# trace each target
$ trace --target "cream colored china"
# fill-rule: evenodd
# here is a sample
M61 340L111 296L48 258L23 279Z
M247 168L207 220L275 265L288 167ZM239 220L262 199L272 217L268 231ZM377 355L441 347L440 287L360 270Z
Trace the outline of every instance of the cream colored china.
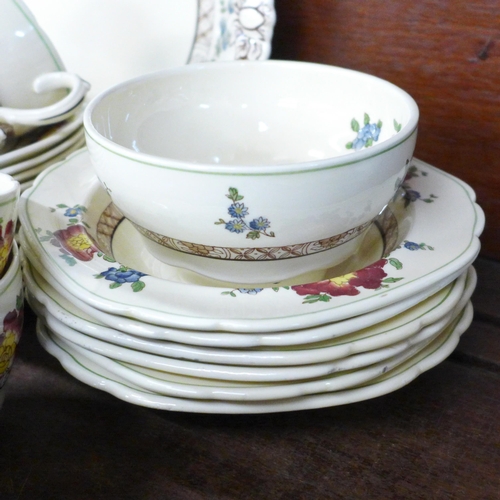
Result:
M292 61L244 61L186 65L136 78L117 85L96 96L84 110L84 125L90 158L98 177L120 211L131 221L144 238L145 247L159 260L212 278L242 284L274 283L342 262L356 252L369 225L394 196L406 174L414 150L419 112L416 103L408 94L391 83L363 73L332 66Z
M142 389L105 369L88 358L85 353L67 344L63 347L60 339L52 338L46 328L39 322L37 331L40 341L47 351L58 358L65 370L83 382L113 395L130 403L163 410L205 413L265 413L302 410L347 404L373 398L396 390L408 384L423 372L442 362L455 349L461 334L469 327L473 313L470 303L456 324L450 325L441 335L412 357L394 369L385 373L364 385L345 390L279 400L261 401L204 401L187 398L179 398L164 396Z
M5 396L4 388L9 376L15 356L17 346L21 338L23 325L24 312L24 300L23 285L19 254L17 245L14 241L12 249L12 257L4 274L0 280L0 407Z
M55 147L81 129L83 118L81 110L79 110L69 119L59 124L53 125L49 127L44 127L42 135L36 134L34 140L26 142L29 137L24 136L18 147L6 153L0 155L0 167L4 172L6 168L17 169L19 164L37 157L42 154Z
M63 160L70 154L80 149L85 146L85 141L83 135L80 130L57 146L40 156L26 162L24 168L19 170L12 174L13 177L21 183L27 182L29 180L34 180L38 174L50 166L59 161Z
M149 369L143 365L110 358L73 342L68 342L68 328L64 338L59 331L51 328L52 336L65 346L71 345L72 348L123 379L147 390L167 396L206 400L241 401L261 401L287 399L299 396L344 390L367 382L396 367L413 356L438 337L442 330L428 338L399 352L395 349L395 355L363 367L345 371L333 371L326 375L314 378L287 382L239 382L227 376L223 380L201 376L204 366L190 376L181 375L160 369L156 364ZM207 365L205 373L210 371L211 367ZM118 354L124 354L121 349Z
M316 344L347 335L380 323L406 312L418 305L432 295L431 303L435 300L439 301L448 294L448 289L439 290L433 295L427 291L383 308L340 321L318 325L312 328L272 331L264 328L259 331L252 331L253 322L249 322L249 329L237 333L224 331L180 329L156 325L106 313L83 302L58 283L50 273L42 266L29 247L21 227L18 237L29 266L25 266L27 280L31 271L41 283L44 279L50 285L49 290L54 289L58 294L63 295L72 306L77 308L92 318L109 327L141 338L175 342L196 346L230 349L255 348L287 348L309 344ZM459 292L463 287L464 274L451 294L451 304L458 300ZM409 313L411 317L419 308ZM398 318L404 322L404 317Z
M100 207L85 204L96 181L84 150L41 173L32 189L21 196L20 213L24 235L31 252L30 261L49 282L57 281L72 300L82 302L113 317L112 327L116 327L116 317L120 315L120 322L155 336L172 327L177 328L223 332L267 332L271 334L262 341L273 340L272 332L303 329L357 317L376 311L382 316L403 302L405 310L446 286L466 270L476 257L479 250L479 237L484 225L484 217L471 188L458 179L416 159L407 180L408 206L412 215L411 226L400 245L381 260L369 265L363 273L357 271L339 276L327 276L305 287L303 282L296 286L241 290L237 287L220 287L186 283L137 274L134 269L126 269L126 263L110 262L96 243L98 222L103 212ZM86 239L79 239L84 227L93 240L93 245ZM376 280L366 284L376 288L366 288L360 285L369 276ZM141 250L133 246L124 252L134 253ZM121 284L113 279L127 278ZM70 246L81 241L82 247ZM58 239L49 237L57 232ZM72 234L76 240L67 239Z
M6 267L11 253L18 216L18 202L20 194L20 186L19 182L9 175L0 172L0 276L2 276Z
M68 70L77 73L91 83L91 95L95 95L110 86L136 76L191 62L199 62L215 60L264 59L270 55L272 34L276 16L272 0L238 0L147 0L140 2L133 0L70 0L26 0L27 4L58 49Z
M22 109L3 106L0 106L0 121L9 124L15 136L20 136L38 127L44 126L64 121L74 115L77 107L81 105L86 94L89 88L89 84L76 75L70 74L63 72L56 72L39 75L33 82L33 90L37 93L44 93L52 90L63 89L68 91L67 95L51 105L39 108Z
M466 306L471 294L462 295L454 309L436 321L416 332L403 341L389 342L385 347L343 355L332 351L333 357L325 362L292 366L254 366L222 364L218 360L207 363L147 353L139 350L118 346L81 333L65 324L47 311L32 295L29 296L31 304L38 316L42 318L54 334L87 350L114 361L127 369L118 368L124 377L133 381L136 375L141 380L138 384L148 388L149 377L167 382L172 381L187 384L193 384L191 377L202 379L200 385L215 385L228 382L237 387L243 385L256 384L273 385L286 382L299 382L320 377L340 376L347 375L354 371L364 374L371 365L382 363L409 352L416 346L420 346L436 337L457 315ZM344 345L353 345L354 352L356 341L346 339ZM377 335L376 327L372 335ZM227 353L228 358L232 353Z
M345 325L325 325L312 331L295 332L283 332L280 345L256 348L250 348L246 346L252 339L253 334L233 335L240 338L240 346L236 348L234 339L231 348L225 348L226 335L200 331L196 332L178 331L178 342L155 339L127 334L119 330L120 320L116 318L116 328L107 327L95 317L85 313L53 288L25 261L23 266L26 285L31 297L43 307L44 315L50 314L66 325L84 334L114 345L167 357L207 363L219 363L246 366L293 366L327 362L356 354L386 347L392 344L409 339L419 331L425 329L432 329L451 314L452 310L458 308L457 303L469 299L476 285L476 275L472 266L468 271L465 291L464 289L465 275L436 294L404 312L380 323L370 324L370 317L364 318L366 324L357 331ZM287 345L287 337L293 343L300 332L306 343ZM205 347L196 345L205 337L212 340L212 347ZM314 342L322 333L326 340ZM261 337L265 337L267 332L261 332ZM342 334L342 326L346 329L346 333ZM190 346L193 336L195 344Z
M0 33L0 46L2 46L2 64L0 70L0 122L8 124L9 128L4 128L0 138L0 148L10 135L19 136L37 127L59 122L74 114L74 109L81 103L89 88L88 83L82 80L79 76L65 72L63 65L56 51L47 36L39 26L23 0L1 0Z
M38 93L31 87L38 76L48 73L64 71L63 63L47 35L41 28L23 0L0 0L0 45L2 49L2 63L0 67L0 106L25 109L45 107L53 104L64 96L63 90Z

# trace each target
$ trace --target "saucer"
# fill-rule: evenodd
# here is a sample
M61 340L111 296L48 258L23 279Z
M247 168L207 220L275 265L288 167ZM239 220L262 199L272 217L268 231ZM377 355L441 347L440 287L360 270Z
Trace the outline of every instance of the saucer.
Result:
M221 334L218 338L215 332L177 332L182 343L169 340L162 340L127 334L115 328L108 327L97 318L88 314L73 304L46 282L24 258L23 271L27 290L32 298L44 308L44 316L50 314L67 326L86 335L114 345L167 357L207 363L218 363L248 366L293 366L326 362L354 354L382 348L408 339L424 328L433 328L436 323L443 320L457 307L457 303L469 300L476 286L477 278L473 266L465 274L437 293L410 309L385 321L352 331L342 334L338 326L326 325L323 329L325 340L295 345L287 345L287 333L283 333L280 345L261 347L249 347L243 342L237 349L232 342L230 348L224 348L226 335L241 336L248 342L254 334ZM196 336L195 341L205 336L212 337L214 347L205 347L191 344L190 335ZM303 331L304 340L318 338L318 333Z
M397 367L372 380L367 384L344 390L277 400L261 401L216 401L169 397L145 390L108 371L85 356L78 350L67 345L63 347L60 339L52 337L48 329L39 321L37 325L37 335L43 347L60 361L64 369L82 382L109 393L127 402L156 409L184 412L242 414L293 411L343 405L373 398L392 392L408 384L419 375L440 363L455 349L461 335L471 324L473 313L470 303L456 324L451 325L429 344Z
M412 216L410 228L398 248L362 269L308 284L242 289L180 282L148 275L114 261L96 244L98 227L108 219L98 202L87 207L86 200L106 200L106 192L99 186L85 150L81 150L41 174L31 189L22 194L20 205L20 218L25 236L33 257L29 259L42 275L54 279L73 297L108 314L159 326L212 331L243 332L272 332L308 328L362 315L407 301L408 308L436 292L457 278L476 258L480 246L478 237L484 226L484 214L476 203L474 191L461 180L418 160L414 160L405 184L407 196L406 200ZM124 253L142 253L135 240L132 248L121 247ZM83 245L80 249L71 245L79 242Z

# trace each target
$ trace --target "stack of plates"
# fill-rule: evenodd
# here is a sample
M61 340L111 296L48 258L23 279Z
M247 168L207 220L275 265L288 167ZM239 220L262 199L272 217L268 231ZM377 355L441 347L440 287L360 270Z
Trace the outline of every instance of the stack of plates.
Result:
M24 272L30 304L38 315L38 336L45 349L58 358L66 370L84 382L132 403L167 410L218 413L249 413L287 411L345 404L394 391L448 357L472 319L470 299L477 280L472 264L477 255L484 217L471 188L459 179L415 159L402 189L367 233L361 251L343 264L269 287L250 287L218 282L160 262L148 254L133 226L121 216L94 174L87 151L83 149L39 175L33 187L23 194L20 207L22 229L19 235L24 256Z
M10 175L20 182L22 191L31 186L36 176L50 165L63 159L72 152L84 146L85 142L82 121L82 110L81 105L72 117L63 122L38 128L18 140L14 148L0 155L0 171Z

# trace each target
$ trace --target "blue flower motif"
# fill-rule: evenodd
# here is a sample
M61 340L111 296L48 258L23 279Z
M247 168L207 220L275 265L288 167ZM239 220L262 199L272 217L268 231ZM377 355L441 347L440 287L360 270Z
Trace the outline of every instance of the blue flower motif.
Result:
M420 193L414 190L406 189L406 193L405 196L409 201L413 202L417 200L421 197Z
M419 250L421 248L419 244L415 243L416 242L405 241L404 246L407 249L411 251Z
M139 281L141 277L146 276L146 274L132 269L124 268L118 268L112 267L105 271L99 273L107 280L122 284L125 283L133 283Z
M68 207L64 213L64 216L69 217L77 217L83 214L85 212L84 211L83 207L77 206L75 207Z
M228 213L233 217L238 218L244 218L247 214L248 216L248 208L242 203L236 203L238 202L231 204L228 209Z
M270 227L270 223L269 220L263 217L259 217L258 219L255 219L250 222L249 225L252 229L259 231L264 230Z
M240 220L236 219L237 220L231 220L225 223L225 228L231 232L236 233L241 233L245 231L246 229L244 222Z
M238 290L239 292L244 294L255 295L263 290L263 288L253 288L249 289L243 288L239 288Z
M372 142L378 141L381 129L378 125L373 123L374 124L366 124L358 131L357 136L352 145L353 149L358 150L362 148L367 145L371 145L371 141Z

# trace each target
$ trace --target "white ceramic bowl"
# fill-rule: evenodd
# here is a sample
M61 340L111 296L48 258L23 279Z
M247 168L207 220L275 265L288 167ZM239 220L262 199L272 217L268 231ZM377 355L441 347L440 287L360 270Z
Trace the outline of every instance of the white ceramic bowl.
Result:
M268 283L341 262L354 253L362 240L361 236L395 193L405 176L416 142L418 111L415 101L404 91L388 82L366 74L336 67L309 63L277 61L245 61L184 66L140 77L113 87L95 97L85 110L84 119L88 148L96 173L117 206L145 237L149 251L161 260L214 278L241 283Z
M14 359L16 347L20 340L22 331L24 315L24 304L23 285L19 254L15 241L13 245L12 257L4 276L0 280L0 407L5 396L5 387Z

